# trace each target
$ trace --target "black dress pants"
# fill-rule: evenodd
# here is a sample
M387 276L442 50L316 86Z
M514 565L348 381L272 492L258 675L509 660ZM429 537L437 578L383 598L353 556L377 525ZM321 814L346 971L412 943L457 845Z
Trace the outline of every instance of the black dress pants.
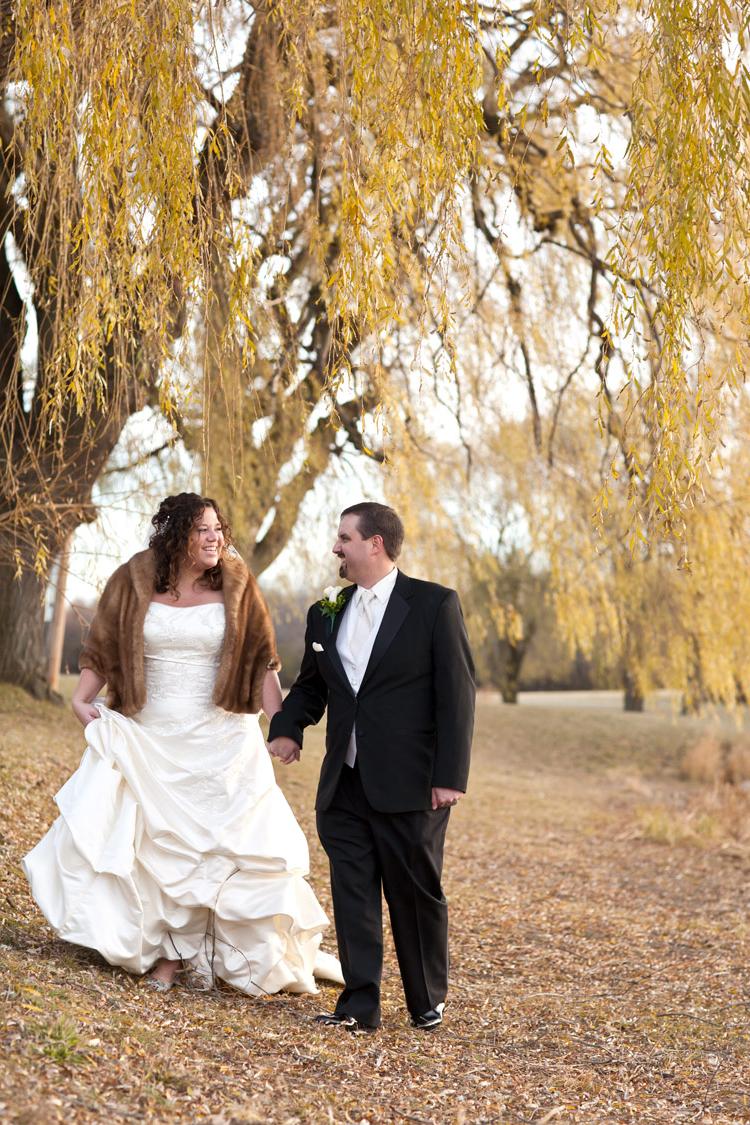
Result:
M408 1011L416 1017L446 1000L448 969L448 933L447 904L440 885L445 835L450 809L391 813L379 813L368 804L356 764L353 769L345 765L331 806L317 813L318 834L329 858L336 933L345 984L335 1011L355 1017L360 1023L374 1027L380 1024L380 988L383 955L382 892L386 898Z

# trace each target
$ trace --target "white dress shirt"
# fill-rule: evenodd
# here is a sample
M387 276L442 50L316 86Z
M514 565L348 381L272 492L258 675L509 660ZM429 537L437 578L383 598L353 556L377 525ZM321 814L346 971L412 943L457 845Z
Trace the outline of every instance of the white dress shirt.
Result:
M398 571L395 566L391 571L370 588L369 592L373 595L369 610L372 624L368 635L364 641L357 646L357 652L353 651L350 644L355 627L362 588L358 588L350 600L337 635L336 647L353 691L357 693L365 673L377 635L398 575ZM356 756L356 736L353 728L345 759L347 765L353 766Z

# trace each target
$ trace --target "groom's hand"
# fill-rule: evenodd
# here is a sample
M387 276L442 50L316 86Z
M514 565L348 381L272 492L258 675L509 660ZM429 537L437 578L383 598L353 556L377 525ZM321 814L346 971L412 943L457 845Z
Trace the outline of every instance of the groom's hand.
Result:
M438 787L432 787L432 793L431 804L433 810L455 806L463 795L462 791Z
M301 748L293 739L283 736L275 739L268 743L268 748L271 755L277 758L284 764L289 764L300 759Z

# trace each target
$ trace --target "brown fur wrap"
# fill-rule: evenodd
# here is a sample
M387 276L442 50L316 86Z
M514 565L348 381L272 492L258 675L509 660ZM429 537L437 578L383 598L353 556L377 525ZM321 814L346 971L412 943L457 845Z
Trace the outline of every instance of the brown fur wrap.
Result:
M103 591L79 660L80 669L89 668L105 679L108 687L107 706L128 716L138 713L146 703L143 626L147 610L155 589L155 561L151 549L138 553L114 572ZM224 556L222 570L225 616L225 634L212 702L225 710L236 713L256 713L261 710L262 686L266 671L280 668L270 616L255 579L240 558Z

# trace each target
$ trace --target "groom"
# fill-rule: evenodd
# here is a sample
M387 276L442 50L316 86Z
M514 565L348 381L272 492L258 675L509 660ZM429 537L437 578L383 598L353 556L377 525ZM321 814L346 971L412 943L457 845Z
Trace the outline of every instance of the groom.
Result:
M380 1024L380 986L383 950L381 890L388 904L395 946L412 1027L429 1030L441 1024L448 982L447 904L440 885L444 841L450 810L465 792L472 732L475 690L473 664L457 594L445 587L407 577L395 567L405 532L397 513L385 505L365 501L343 511L333 552L340 559L340 576L352 582L334 602L317 603L309 609L302 669L268 732L271 753L286 764L299 759L304 727L318 722L328 707L326 747L316 800L318 832L330 862L335 923L345 984L333 1013L316 1017L322 1023L372 1031Z

